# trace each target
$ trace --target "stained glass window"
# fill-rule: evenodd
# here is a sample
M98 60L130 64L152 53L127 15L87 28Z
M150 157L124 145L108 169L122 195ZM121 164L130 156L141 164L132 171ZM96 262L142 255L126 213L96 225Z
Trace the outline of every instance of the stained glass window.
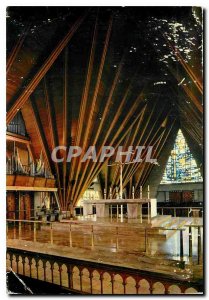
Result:
M161 183L161 184L172 183L194 182L198 182L203 181L202 177L200 173L200 169L198 168L195 160L192 155L188 146L181 130L179 130L175 141L174 147L168 160L163 176Z

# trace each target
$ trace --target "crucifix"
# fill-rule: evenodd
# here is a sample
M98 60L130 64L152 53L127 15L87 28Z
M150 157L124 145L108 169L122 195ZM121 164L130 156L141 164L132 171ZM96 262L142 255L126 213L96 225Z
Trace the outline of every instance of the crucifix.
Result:
M118 162L112 164L108 164L108 166L112 166L116 165L120 167L120 184L119 195L119 199L122 199L123 197L123 165L128 164L132 164L136 162L128 162L122 163L122 161L118 161Z

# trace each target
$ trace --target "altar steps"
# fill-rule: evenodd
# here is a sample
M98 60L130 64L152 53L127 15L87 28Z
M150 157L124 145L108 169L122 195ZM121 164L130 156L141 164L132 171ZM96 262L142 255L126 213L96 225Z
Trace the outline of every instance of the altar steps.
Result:
M70 226L73 233L81 234L85 236L92 234L92 229L95 236L100 236L100 238L107 235L114 236L118 234L119 238L123 238L127 237L130 239L141 238L145 238L145 230L146 234L149 238L156 238L165 239L173 235L177 231L173 230L164 230L164 228L170 229L183 227L188 221L183 218L174 218L169 215L167 216L158 216L152 220L151 225L146 222L140 223L115 222L99 221L86 221L70 220L62 222L54 222L52 226L54 232L70 232ZM41 230L50 231L50 226L48 225L42 225Z

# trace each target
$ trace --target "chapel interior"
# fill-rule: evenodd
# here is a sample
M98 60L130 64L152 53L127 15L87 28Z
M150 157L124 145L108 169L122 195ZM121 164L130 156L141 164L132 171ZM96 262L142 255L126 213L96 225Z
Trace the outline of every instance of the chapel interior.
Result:
M6 12L7 31L6 50L7 109L6 116L6 195L7 279L8 293L33 294L125 295L146 294L202 294L204 290L204 241L203 218L204 214L203 119L203 12L200 7L28 7L10 6ZM123 147L123 151L130 154L130 161L126 163L126 155L121 155L121 160L115 163L115 155L106 158L102 161L93 161L91 156L83 163L79 155L68 162L68 150L72 146L80 146L85 153L92 145L96 147L96 155L100 156L104 146ZM137 146L144 146L140 161L134 162ZM59 162L52 159L53 148L67 146L56 151ZM148 146L152 146L151 163L146 160Z

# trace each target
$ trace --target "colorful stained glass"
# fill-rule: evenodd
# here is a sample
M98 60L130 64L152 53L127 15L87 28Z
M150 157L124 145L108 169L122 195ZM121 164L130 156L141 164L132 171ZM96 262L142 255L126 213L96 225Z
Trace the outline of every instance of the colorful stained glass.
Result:
M197 165L195 160L192 155L188 146L181 130L179 130L175 141L174 147L168 160L163 176L161 183L161 184L172 183L194 182L198 182L203 181L202 177L200 173L200 170Z

